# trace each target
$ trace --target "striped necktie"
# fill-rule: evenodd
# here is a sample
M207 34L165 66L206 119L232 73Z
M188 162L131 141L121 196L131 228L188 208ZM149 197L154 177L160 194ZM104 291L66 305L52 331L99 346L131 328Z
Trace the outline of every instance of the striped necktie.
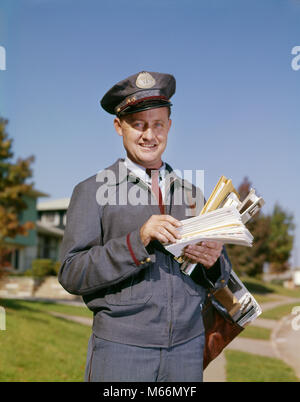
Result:
M151 189L153 193L158 201L159 206L161 214L164 214L165 212L165 208L163 202L162 193L159 184L159 170L152 169L148 169L147 167L146 172L151 179Z

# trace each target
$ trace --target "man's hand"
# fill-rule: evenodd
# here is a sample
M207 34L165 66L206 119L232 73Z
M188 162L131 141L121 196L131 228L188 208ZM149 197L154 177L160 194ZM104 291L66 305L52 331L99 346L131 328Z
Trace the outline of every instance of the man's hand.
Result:
M176 229L182 226L181 222L169 215L152 215L145 223L140 230L140 236L143 243L145 247L149 244L151 240L157 240L163 243L173 243L181 237Z
M220 256L222 251L223 244L219 242L215 241L204 241L206 242L201 242L197 244L191 245L186 246L184 250L184 255L190 259L194 263L201 263L204 267L208 269L212 267Z

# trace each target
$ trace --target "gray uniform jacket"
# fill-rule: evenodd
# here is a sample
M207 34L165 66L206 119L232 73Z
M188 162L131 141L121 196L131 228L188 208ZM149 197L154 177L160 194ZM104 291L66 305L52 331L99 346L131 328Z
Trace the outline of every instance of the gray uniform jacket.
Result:
M110 167L80 183L74 188L67 214L67 222L61 252L61 266L59 274L59 282L70 293L82 296L84 301L94 314L93 331L96 336L111 341L146 347L169 347L182 343L203 333L202 307L206 296L206 290L180 271L180 265L162 246L159 242L152 242L145 248L141 240L139 232L142 225L154 214L160 214L159 206L154 204L150 188L126 168L123 160L119 159ZM187 218L195 214L196 207L190 203L196 188L188 182L178 177L167 164L170 178L164 212L180 220ZM223 287L227 282L232 267L224 249L218 261L218 277L214 283L214 287ZM203 266L203 279L210 282ZM213 272L214 267L209 270Z

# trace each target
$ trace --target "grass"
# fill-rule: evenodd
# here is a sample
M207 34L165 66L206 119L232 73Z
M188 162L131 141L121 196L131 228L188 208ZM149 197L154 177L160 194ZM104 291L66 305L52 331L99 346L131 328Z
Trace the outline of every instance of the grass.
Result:
M291 368L279 359L256 355L238 351L229 350L225 350L227 381L230 382L299 382L292 368Z
M62 313L70 315L74 315L83 317L87 317L91 318L93 317L93 313L85 306L77 306L60 304L48 302L34 302L34 305L36 309L47 312L53 311L54 312ZM32 306L32 302L30 302L22 301L22 305L26 307L27 306ZM29 303L28 305L25 303ZM0 303L1 305L1 300Z
M258 303L261 304L268 302L274 301L281 300L280 295L279 297L274 294L270 293L272 294L260 295L262 294L252 292L253 295Z
M293 289L284 288L283 286L276 284L268 282L264 282L258 278L246 277L240 277L240 278L251 293L255 294L255 297L259 295L264 296L272 296L277 297L277 295L285 296L289 297L300 298L300 287Z
M271 330L267 328L260 327L253 325L248 325L239 335L239 337L242 337L254 339L258 339L269 340L271 336Z
M85 317L92 317L92 312L85 307L57 304L55 303L0 299L0 306L5 307L6 315L6 331L0 331L0 381L83 381L88 339L92 331L89 327L49 315L50 311ZM292 369L279 359L269 358L231 350L226 350L225 354L227 362L227 369L228 381L298 381ZM251 278L241 278L246 286L255 296L256 300L260 303L278 299L278 295L300 298L300 289L292 290ZM289 303L264 312L260 317L278 320L284 316L291 313L293 307L299 305L300 303ZM239 336L256 339L270 339L271 330L252 325L245 328Z
M27 302L16 300L0 300L0 305L4 307L6 312L6 331L0 331L0 381L83 381L87 347L88 341L91 331L89 327L51 316L46 311L51 307L52 311L74 311L84 311L80 307L52 305L43 303Z
M297 303L287 304L281 305L272 309L264 311L261 315L260 317L263 318L278 320L287 315L291 314L292 308L300 305L300 302Z
M268 286L273 292L279 295L285 296L289 297L300 298L300 288L298 287L294 289L289 289L284 287L280 285L276 285L271 283Z

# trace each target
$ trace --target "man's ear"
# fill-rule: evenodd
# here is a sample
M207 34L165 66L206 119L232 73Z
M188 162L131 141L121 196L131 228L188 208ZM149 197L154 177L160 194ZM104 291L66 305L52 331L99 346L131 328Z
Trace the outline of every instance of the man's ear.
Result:
M120 119L117 116L114 120L114 125L115 129L120 136L123 136L122 128Z
M170 130L172 122L171 118L170 120L169 118L168 126L168 130Z

